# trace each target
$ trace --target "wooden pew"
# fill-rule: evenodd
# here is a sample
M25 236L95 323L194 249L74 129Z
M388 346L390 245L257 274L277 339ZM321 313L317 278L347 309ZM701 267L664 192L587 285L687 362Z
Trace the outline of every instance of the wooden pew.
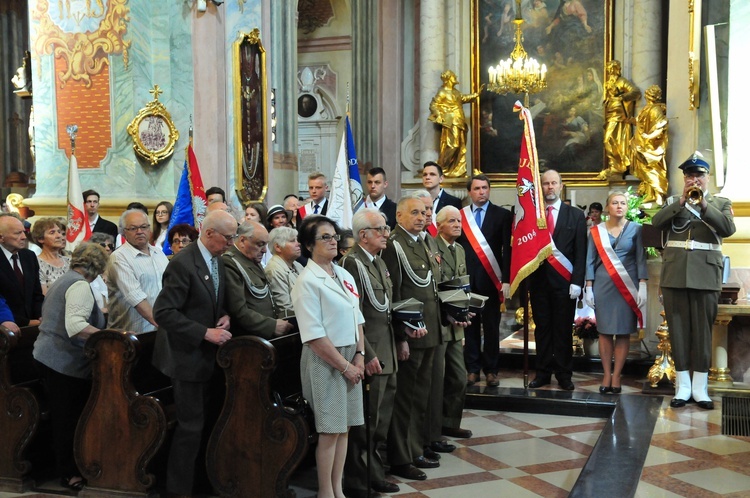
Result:
M116 330L103 330L91 336L84 347L85 354L91 361L93 385L90 397L78 423L74 444L74 452L77 466L89 483L81 495L110 495L145 496L157 479L146 468L166 439L168 420L162 401L147 393L170 394L169 380L151 365L151 352L156 332L138 335Z
M23 327L20 335L16 334L4 327L0 326L0 410L0 486L1 491L23 492L30 483L28 476L32 466L26 455L27 447L37 431L41 416L40 404L37 397L41 392L32 356L33 345L39 332L37 327Z
M223 409L209 440L206 456L208 476L215 490L222 496L262 497L295 495L288 487L288 478L305 456L308 446L308 427L301 415L291 413L272 401L269 387L271 374L276 366L278 354L276 348L263 338L244 336L232 339L220 348L217 357L218 364L224 369L226 377L226 396ZM299 354L294 371L299 382Z

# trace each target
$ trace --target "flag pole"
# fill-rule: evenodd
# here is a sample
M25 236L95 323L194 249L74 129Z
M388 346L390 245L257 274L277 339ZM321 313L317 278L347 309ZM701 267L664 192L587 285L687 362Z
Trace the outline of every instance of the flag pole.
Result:
M528 389L529 381L529 323L531 319L529 315L529 294L527 290L527 282L525 278L521 283L521 297L523 302L524 314L524 338L523 361L523 381L524 389Z

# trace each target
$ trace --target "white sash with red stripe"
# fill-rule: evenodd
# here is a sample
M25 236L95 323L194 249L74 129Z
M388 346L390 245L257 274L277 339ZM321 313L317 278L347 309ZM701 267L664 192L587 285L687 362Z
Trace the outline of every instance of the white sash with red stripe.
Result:
M637 294L638 290L635 283L627 272L623 264L616 253L610 242L605 224L601 223L591 229L591 236L600 258L608 274L628 305L635 314L637 318L639 328L644 327L642 310L638 308L637 301Z
M550 234L550 238L552 249L552 253L547 257L547 261L562 277L568 281L570 281L572 277L573 265L561 251L556 246L552 238L552 234Z
M502 272L499 266L499 263L471 212L471 204L461 210L462 222L464 229L464 233L486 272L490 277L497 289L502 299Z

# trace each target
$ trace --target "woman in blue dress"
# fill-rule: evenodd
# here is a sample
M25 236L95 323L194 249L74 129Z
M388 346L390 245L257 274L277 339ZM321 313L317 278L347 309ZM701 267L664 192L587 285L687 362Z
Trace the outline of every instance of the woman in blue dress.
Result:
M630 340L629 336L643 326L643 308L647 302L646 281L648 277L645 250L642 243L641 226L626 219L627 199L624 193L616 192L609 195L605 208L610 217L604 222L590 229L587 256L585 302L595 311L599 340L599 347L604 376L600 390L602 394L621 392L620 374L628 354ZM611 364L614 356L614 370Z

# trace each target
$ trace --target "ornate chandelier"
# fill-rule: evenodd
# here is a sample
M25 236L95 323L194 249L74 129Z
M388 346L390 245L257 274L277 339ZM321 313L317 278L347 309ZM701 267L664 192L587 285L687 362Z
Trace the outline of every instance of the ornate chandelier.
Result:
M523 46L522 41L523 36L521 27L524 22L521 12L520 0L516 0L516 18L512 21L515 25L515 46L508 59L499 61L497 66L490 66L488 70L489 80L487 90L501 94L513 93L518 94L525 94L525 106L528 106L528 95L542 90L547 87L546 73L547 69L545 64L541 64L533 58L529 57Z

